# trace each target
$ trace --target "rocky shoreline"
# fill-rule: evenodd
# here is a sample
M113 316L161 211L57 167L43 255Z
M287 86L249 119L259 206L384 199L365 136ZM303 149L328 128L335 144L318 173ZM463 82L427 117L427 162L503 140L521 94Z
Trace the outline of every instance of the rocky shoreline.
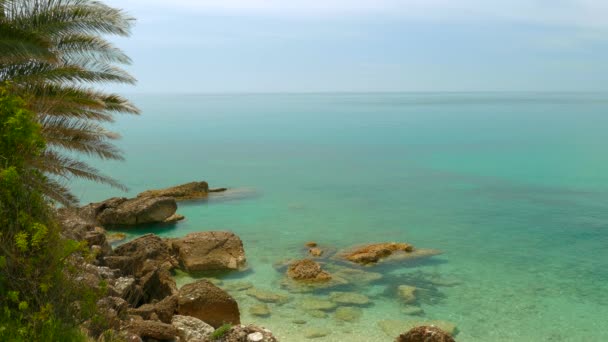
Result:
M233 342L269 342L278 341L271 331L263 327L241 324L241 313L237 300L226 291L208 280L202 279L178 288L173 277L175 271L198 274L211 271L237 272L246 268L245 250L241 239L232 232L220 231L206 231L189 234L181 238L163 239L153 234L146 234L112 249L105 228L176 222L185 218L177 213L177 201L199 200L225 192L225 188L213 190L204 182L192 182L171 188L145 191L133 198L114 198L76 208L58 209L58 216L66 238L86 242L92 258L78 258L72 262L83 271L77 281L94 289L105 290L106 296L97 303L107 325L118 335L129 341L166 341L193 342L210 341ZM342 286L354 280L361 282L383 276L358 269L360 265L370 266L384 261L403 261L437 255L440 251L419 249L404 243L380 243L357 246L341 252L309 242L306 246L303 259L277 263L274 268L286 275L281 286L291 292L300 293ZM312 300L302 304L305 310L322 313L326 310L335 310L336 316L348 320L360 316L360 310L355 306L368 304L369 298L361 294L332 290L330 300ZM445 322L420 322L406 327L402 322L393 323L391 328L400 329L391 336L402 342L431 341L454 341L450 335L455 334L455 326ZM249 296L258 299L260 304L249 309L252 314L262 316L271 314L267 304L290 300L274 293L267 293L244 284L242 289ZM397 295L410 306L416 303L416 287L401 285ZM103 333L95 322L86 322L83 327L92 337ZM427 323L434 326L427 329L420 328ZM437 325L447 331L439 334Z

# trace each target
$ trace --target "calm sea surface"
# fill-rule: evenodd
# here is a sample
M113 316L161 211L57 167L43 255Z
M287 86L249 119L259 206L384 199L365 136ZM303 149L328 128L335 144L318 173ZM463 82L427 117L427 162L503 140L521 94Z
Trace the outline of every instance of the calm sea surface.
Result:
M608 94L460 93L431 94L198 95L140 95L131 97L145 114L138 117L123 117L112 127L125 137L118 143L125 152L126 162L94 163L131 188L128 194L96 185L77 183L74 191L86 202L135 194L143 190L174 185L195 180L207 180L211 186L239 189L236 197L180 205L178 211L188 219L174 226L128 229L131 238L151 231L165 237L179 237L191 232L209 230L232 230L244 240L250 270L220 277L226 287L236 281L253 283L256 288L287 294L291 301L283 305L268 304L272 313L267 319L250 315L249 308L259 302L239 292L233 293L240 303L243 321L267 326L284 341L306 341L304 335L317 329L329 334L316 341L393 341L378 324L384 320L444 320L458 325L457 341L607 341L608 331ZM354 311L354 321L342 321L330 310L323 319L301 309L300 303L311 298L327 298L327 291L299 294L280 288L283 275L272 268L274 263L304 255L302 245L310 240L338 249L365 242L404 241L419 247L440 249L444 254L424 261L386 265L363 270L382 273L382 278L366 285L351 283L338 290L365 293L373 303ZM417 305L425 311L421 316L408 316L396 294L396 286L405 284L419 287ZM193 280L189 276L178 275L179 284ZM302 318L307 324L292 323Z

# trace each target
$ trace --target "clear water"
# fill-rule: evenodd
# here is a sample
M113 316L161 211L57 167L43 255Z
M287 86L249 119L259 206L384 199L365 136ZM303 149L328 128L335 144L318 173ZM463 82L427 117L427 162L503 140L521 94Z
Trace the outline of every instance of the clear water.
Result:
M250 270L222 277L225 286L234 281L249 281L259 288L287 294L279 285L282 276L271 265L286 258L301 257L303 244L310 239L335 248L376 241L405 241L420 247L437 248L445 253L424 262L383 266L366 270L383 272L384 278L367 286L352 286L348 289L368 294L373 302L356 322L341 322L330 313L327 318L315 318L302 311L297 304L302 298L324 294L290 294L291 301L283 306L269 304L272 314L268 319L251 316L247 309L258 302L237 292L244 321L267 326L285 341L303 341L308 328L325 327L331 332L317 341L392 341L376 323L386 319L447 320L458 325L457 341L608 341L608 134L608 95L604 94L320 94L298 95L142 95L132 98L145 111L142 117L123 117L113 128L125 135L120 145L126 153L127 162L99 164L102 169L130 186L130 196L148 188L158 188L195 180L207 180L213 186L252 190L256 195L233 201L216 201L180 205L179 212L188 218L175 226L131 229L131 236L151 232L170 238L201 230L232 230L244 240ZM419 301L425 315L416 318L403 313L394 287L407 283L428 288L430 293ZM86 202L124 194L96 185L78 183L74 190ZM440 280L452 286L433 286L428 279ZM304 325L293 324L293 319L305 319ZM192 279L180 276L180 284Z

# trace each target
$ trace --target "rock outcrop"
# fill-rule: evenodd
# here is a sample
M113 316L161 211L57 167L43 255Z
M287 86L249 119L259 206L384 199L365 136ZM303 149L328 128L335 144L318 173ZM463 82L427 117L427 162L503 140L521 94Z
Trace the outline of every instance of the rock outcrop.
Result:
M400 243L390 242L388 243L380 243L363 245L354 247L342 252L337 255L339 259L344 259L348 261L362 265L366 265L375 264L385 259L399 261L410 260L442 254L440 251L432 249L421 249L415 248L411 245L406 243Z
M287 275L292 279L300 281L313 282L326 282L332 279L331 275L327 272L322 270L320 264L312 260L308 259L300 260L291 263L287 271Z
M103 225L134 225L143 224L164 222L175 214L177 207L175 199L170 197L140 197L135 199L119 198L115 198L104 201L97 211L96 218L98 222Z
M163 189L153 190L148 190L141 193L136 196L139 198L148 198L171 197L178 201L190 200L197 199L206 198L209 193L209 187L207 182L203 181L199 182L192 182L176 186Z
M454 338L439 328L434 326L421 326L410 329L411 330L398 336L395 342L455 342Z
M231 270L237 270L243 268L246 262L245 254L243 244L240 238L231 232L213 231L205 232L191 233L182 238L174 239L168 241L184 270L191 272L204 271Z
M227 293L207 280L199 280L199 281L185 285L180 289L177 296L178 302L178 306L177 311L179 315L191 316L199 319L216 328L226 323L235 324L240 324L240 312L237 302Z
M178 334L177 329L172 325L157 321L147 320L132 320L129 325L127 329L130 332L137 335L142 338L147 339L163 340L167 340L173 341Z
M166 243L159 237L153 234L147 234L142 236L117 247L113 250L113 255L105 257L105 262L110 268L119 269L126 276L131 275L140 276L157 268L173 269L177 264Z

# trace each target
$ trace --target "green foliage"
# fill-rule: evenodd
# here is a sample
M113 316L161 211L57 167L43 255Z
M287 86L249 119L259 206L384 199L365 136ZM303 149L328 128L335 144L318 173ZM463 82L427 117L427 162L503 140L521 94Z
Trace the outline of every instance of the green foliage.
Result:
M28 162L42 153L45 146L40 126L35 120L35 115L24 108L24 101L8 92L9 87L0 87L0 177L0 341L85 341L77 326L86 317L73 307L73 302L82 302L85 309L94 306L97 295L72 283L66 262L68 257L78 250L72 242L67 243L60 238L59 227L55 223L49 206L39 189L39 184L44 183L45 177L38 171L29 167Z
M222 338L223 337L231 330L232 326L231 324L226 323L216 329L210 336L211 340L217 340Z

